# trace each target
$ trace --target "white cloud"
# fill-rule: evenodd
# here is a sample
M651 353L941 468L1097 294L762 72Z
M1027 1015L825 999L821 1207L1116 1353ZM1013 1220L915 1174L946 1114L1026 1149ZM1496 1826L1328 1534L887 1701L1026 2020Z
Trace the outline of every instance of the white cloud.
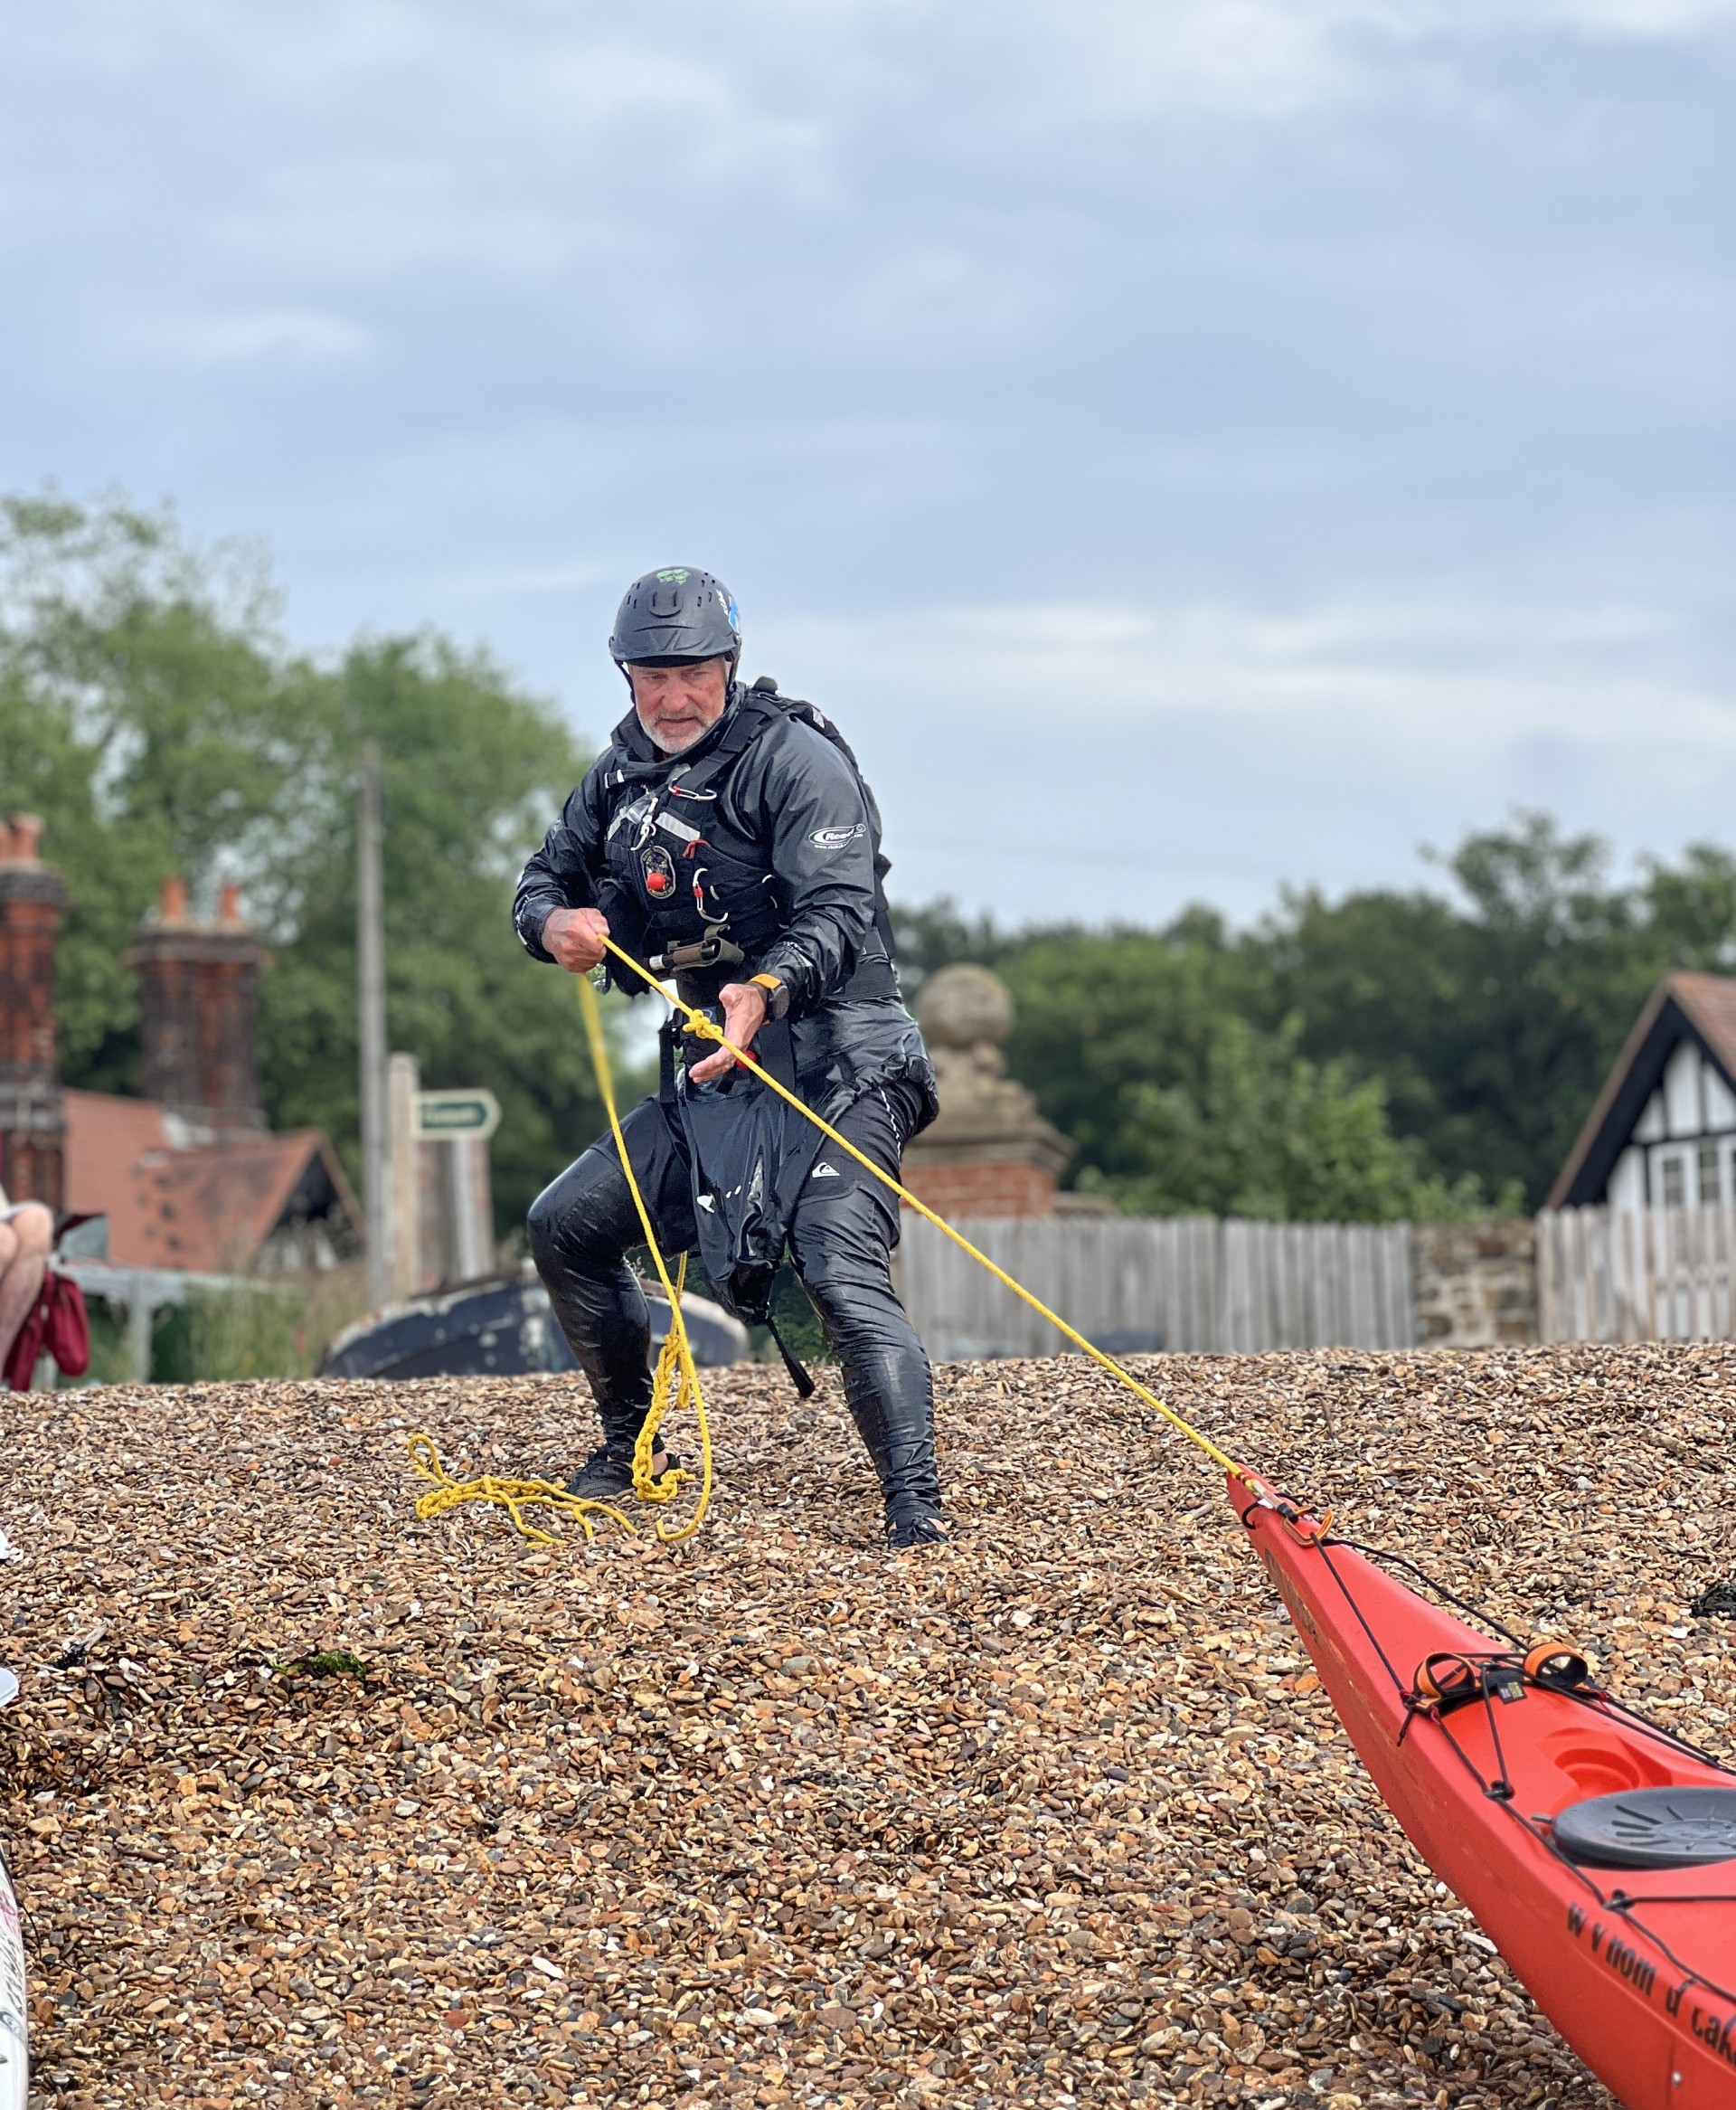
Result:
M1736 810L1729 744L1736 658L1724 610L1735 518L1727 82L1734 0L748 0L724 11L672 0L651 14L548 0L324 0L250 10L211 0L71 0L19 15L0 85L0 261L8 288L0 481L173 493L202 529L263 531L283 550L292 623L314 639L435 620L483 637L599 732L618 701L600 641L620 582L667 556L714 563L742 596L755 653L859 727L922 890L1081 885L1078 906L1317 875L1344 882L1409 867L1412 846L1526 797L1660 846ZM1106 755L1143 821L1105 823L1098 801ZM976 786L993 818L967 836L945 805L958 785Z

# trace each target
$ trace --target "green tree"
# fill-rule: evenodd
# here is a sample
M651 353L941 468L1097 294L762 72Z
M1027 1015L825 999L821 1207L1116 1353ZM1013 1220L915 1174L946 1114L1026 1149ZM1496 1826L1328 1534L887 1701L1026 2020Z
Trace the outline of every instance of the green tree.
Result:
M363 740L374 740L382 758L389 1017L392 1044L417 1054L427 1085L486 1084L501 1101L504 1114L492 1155L500 1221L519 1223L534 1195L603 1123L584 1051L571 977L525 958L507 919L517 873L586 764L550 707L517 693L487 658L427 638L368 641L351 649L332 678L333 720L339 732L328 756L327 818L280 885L292 937L263 986L265 1080L273 1125L325 1124L347 1141L358 1132L354 779Z
M1018 1007L1008 1066L1036 1091L1042 1110L1080 1146L1073 1180L1140 1214L1184 1212L1359 1220L1465 1213L1483 1204L1475 1183L1439 1179L1422 1144L1393 1136L1382 1084L1343 1059L1316 1062L1302 1052L1300 1020L1269 1017L1274 1008L1271 967L1260 950L1233 937L1215 913L1194 908L1162 932L1049 931L997 944L998 964Z
M1416 1139L1394 1137L1388 1122L1383 1087L1376 1078L1358 1081L1342 1058L1318 1065L1298 1053L1299 1022L1266 1035L1241 1017L1228 1017L1213 1028L1197 1083L1164 1086L1142 1080L1127 1091L1113 1170L1087 1165L1079 1185L1109 1195L1124 1209L1141 1214L1201 1213L1228 1216L1334 1221L1385 1221L1478 1214L1486 1205L1474 1179L1451 1187L1430 1168L1426 1150Z
M1163 932L1004 931L963 918L949 904L899 915L924 969L974 956L1004 973L1021 1005L1010 1066L1081 1147L1074 1178L1155 1208L1164 1195L1243 1192L1245 1177L1224 1109L1266 1102L1283 1079L1297 1108L1379 1086L1386 1133L1420 1147L1410 1160L1420 1207L1431 1197L1457 1211L1477 1192L1504 1206L1536 1206L1544 1197L1650 989L1671 968L1736 971L1736 857L1712 846L1690 847L1674 864L1653 860L1631 881L1612 879L1609 847L1595 836L1565 834L1547 816L1522 813L1504 828L1474 832L1437 866L1437 885L1361 891L1333 903L1313 889L1295 892L1257 930L1231 934L1212 911L1193 909ZM1368 1149L1368 1208L1380 1214L1392 1187L1372 1137ZM1294 1208L1307 1183L1293 1170L1281 1185ZM1250 1064L1268 1082L1252 1092Z
M273 1123L323 1125L356 1171L354 779L363 740L377 741L384 765L390 1039L419 1055L428 1084L486 1084L504 1104L495 1153L497 1218L516 1222L540 1186L600 1124L567 977L525 960L507 922L514 877L587 761L552 705L517 688L485 654L465 652L437 636L364 641L326 664L287 646L259 554L241 547L191 548L167 512L145 513L117 498L85 506L52 497L0 501L0 805L40 811L49 822L46 852L67 875L69 900L59 960L61 1070L69 1082L110 1092L139 1089L137 993L123 955L163 876L177 872L207 902L219 877L236 877L277 956L263 982L262 1085Z
M1295 1015L1302 1021L1301 1050L1317 1061L1341 1057L1385 1084L1395 1130L1420 1140L1448 1178L1477 1177L1489 1188L1515 1187L1530 1207L1541 1204L1647 992L1661 972L1710 949L1729 875L1713 853L1694 853L1680 875L1656 869L1649 886L1611 884L1607 846L1593 836L1566 836L1544 815L1524 814L1507 829L1471 834L1443 865L1459 898L1426 892L1367 891L1330 904L1314 892L1292 896L1282 914L1248 941L1271 970L1269 1018Z
M239 872L257 868L275 819L318 751L324 726L309 705L307 670L281 648L258 555L237 544L199 555L184 545L167 513L146 514L116 498L89 508L54 497L0 499L0 794L7 806L40 811L49 822L48 853L65 871L69 898L58 962L61 1064L68 1079L99 1090L138 1090L137 991L122 956L162 877L176 871L205 888L222 863Z

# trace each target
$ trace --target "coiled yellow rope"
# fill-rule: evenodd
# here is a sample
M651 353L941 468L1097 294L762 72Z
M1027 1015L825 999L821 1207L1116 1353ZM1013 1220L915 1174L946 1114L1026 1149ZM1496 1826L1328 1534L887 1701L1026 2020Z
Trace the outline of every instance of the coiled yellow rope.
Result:
M709 1424L681 1306L687 1264L684 1253L673 1283L632 1166L619 1119L607 1045L595 990L582 976L577 985L589 1051L623 1171L670 1311L670 1322L654 1375L652 1402L635 1444L632 1491L639 1500L661 1505L674 1500L692 1473L673 1468L656 1477L652 1471L659 1426L666 1412L691 1407L697 1419L700 1453L700 1496L686 1523L673 1530L658 1520L655 1535L664 1543L677 1543L696 1532L708 1509L713 1481ZM621 1510L610 1503L575 1496L547 1480L511 1480L486 1475L458 1482L448 1475L431 1435L418 1431L407 1443L415 1472L435 1484L416 1504L417 1518L424 1519L471 1501L506 1508L516 1530L533 1545L557 1545L559 1538L530 1523L522 1512L526 1506L545 1506L576 1518L589 1543L595 1536L591 1512L599 1513L633 1536L636 1528Z
M596 1500L573 1496L559 1484L542 1479L514 1479L487 1475L456 1481L448 1472L432 1437L423 1431L410 1435L407 1445L415 1473L433 1483L429 1491L418 1498L414 1513L423 1520L468 1502L476 1501L505 1508L521 1536L533 1545L551 1546L561 1543L559 1535L542 1530L523 1514L527 1507L542 1506L575 1518L588 1542L595 1538L591 1512L603 1515L631 1535L635 1528L615 1506Z
M672 1282L632 1165L618 1115L599 1007L589 978L580 976L578 986L589 1050L620 1161L660 1282L670 1307L670 1326L659 1357L649 1412L637 1439L634 1460L634 1490L640 1499L665 1503L675 1497L685 1474L672 1469L655 1481L650 1471L658 1426L668 1406L691 1405L697 1418L701 1460L701 1486L697 1504L687 1522L678 1530L668 1530L659 1519L656 1536L666 1544L684 1539L696 1532L708 1509L712 1487L712 1463L709 1425L680 1301L686 1257L682 1258L680 1284Z

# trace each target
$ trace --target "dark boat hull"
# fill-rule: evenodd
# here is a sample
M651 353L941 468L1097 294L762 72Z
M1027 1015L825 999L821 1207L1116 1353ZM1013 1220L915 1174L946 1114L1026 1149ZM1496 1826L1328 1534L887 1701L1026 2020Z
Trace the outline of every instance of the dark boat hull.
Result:
M394 1381L437 1376L500 1376L573 1370L576 1367L540 1282L514 1277L461 1287L388 1309L338 1336L321 1362L320 1376ZM748 1344L744 1328L708 1300L684 1297L683 1306L696 1363L714 1367L742 1359ZM668 1308L665 1299L650 1297L654 1352L667 1329Z

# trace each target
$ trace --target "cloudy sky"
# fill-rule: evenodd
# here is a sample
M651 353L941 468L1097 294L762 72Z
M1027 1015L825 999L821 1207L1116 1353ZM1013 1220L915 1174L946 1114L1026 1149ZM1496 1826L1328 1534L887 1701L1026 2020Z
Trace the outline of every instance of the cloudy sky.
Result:
M1736 0L661 0L654 10L552 0L0 0L0 485L174 498L193 533L268 538L298 642L431 623L490 647L595 735L621 705L601 641L626 578L671 561L716 568L743 605L749 667L825 704L854 736L886 809L899 891L1024 916L1157 917L1196 897L1251 917L1287 883L1413 881L1418 847L1540 805L1634 853L1736 836Z

